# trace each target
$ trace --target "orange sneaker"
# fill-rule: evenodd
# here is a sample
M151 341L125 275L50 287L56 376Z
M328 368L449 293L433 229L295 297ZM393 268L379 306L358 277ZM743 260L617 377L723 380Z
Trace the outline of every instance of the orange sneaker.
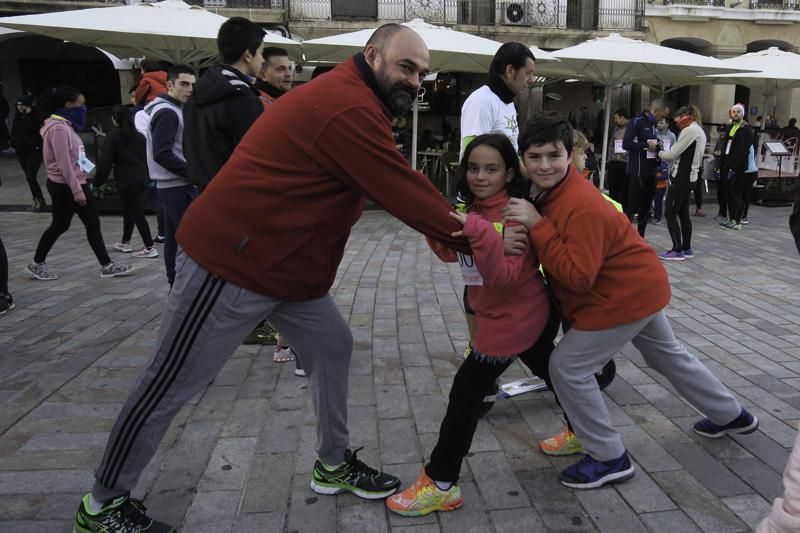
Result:
M413 485L402 492L391 496L386 500L386 504L390 511L405 516L423 516L435 511L452 511L464 505L459 486L454 484L446 491L439 489L423 470Z
M548 455L559 456L563 456L575 454L583 452L582 445L573 432L566 428L565 430L552 437L539 441L539 445L542 451Z

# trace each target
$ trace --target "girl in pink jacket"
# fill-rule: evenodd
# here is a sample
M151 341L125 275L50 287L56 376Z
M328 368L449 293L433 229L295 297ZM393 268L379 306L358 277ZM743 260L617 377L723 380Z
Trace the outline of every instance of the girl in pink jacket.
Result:
M126 275L132 270L133 266L118 264L110 259L101 233L99 216L92 201L92 196L85 180L95 165L87 159L84 146L77 133L83 130L86 120L85 98L81 92L71 87L60 87L45 91L39 99L41 111L46 118L41 133L43 142L42 151L47 173L47 189L51 197L52 209L52 221L39 240L33 262L25 269L33 278L44 281L57 279L57 275L51 272L45 263L48 253L59 237L68 230L73 217L76 213L86 228L87 239L101 266L100 277L112 277Z
M477 328L472 343L473 349L455 376L445 417L440 428L439 438L428 463L415 483L406 490L387 499L387 505L391 511L407 516L420 516L435 511L451 511L464 504L457 483L463 458L468 453L477 424L485 392L517 357L535 344L544 328L549 314L549 301L537 258L530 246L522 256L504 256L502 209L511 197L527 198L530 184L520 173L518 156L508 138L499 134L486 134L477 137L466 147L459 171L459 192L467 205L467 213L451 213L452 217L463 225L463 229L452 235L468 238L473 255L460 254L428 238L429 244L438 257L447 262L459 262L467 289L470 304L476 315Z

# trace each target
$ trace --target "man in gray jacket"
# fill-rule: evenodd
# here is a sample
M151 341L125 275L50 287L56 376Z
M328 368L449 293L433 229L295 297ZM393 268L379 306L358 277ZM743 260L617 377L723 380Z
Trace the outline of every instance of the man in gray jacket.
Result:
M164 258L168 281L171 287L175 278L175 260L177 249L175 234L183 214L197 195L197 189L189 180L187 165L183 150L183 112L182 107L192 93L195 77L193 67L178 64L168 68L167 93L159 96L144 108L148 124L146 130L148 170L151 178L156 184L160 200L164 207L165 231Z

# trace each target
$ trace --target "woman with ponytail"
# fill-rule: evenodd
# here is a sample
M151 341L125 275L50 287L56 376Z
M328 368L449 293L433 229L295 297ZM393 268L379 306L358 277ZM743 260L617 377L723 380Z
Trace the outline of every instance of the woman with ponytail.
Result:
M39 99L40 109L45 120L41 132L43 143L42 151L47 174L47 188L52 200L52 221L39 240L33 262L27 266L27 272L36 279L44 281L58 279L45 263L48 253L59 237L68 230L73 217L76 213L86 228L87 239L101 266L101 277L115 277L129 274L134 267L113 262L108 255L101 232L99 216L92 201L92 196L86 183L86 177L94 166L86 157L83 144L77 133L84 129L86 121L85 98L79 90L69 87L59 87L44 91Z
M148 222L144 215L143 196L149 184L145 137L135 128L133 119L128 108L119 105L113 110L112 119L115 128L105 137L94 181L96 187L103 185L107 180L113 168L117 191L122 202L123 218L123 233L121 241L114 244L114 248L125 253L132 252L131 239L135 224L145 247L132 254L136 258L155 258L159 255L153 246L153 241Z
M676 142L667 150L660 149L658 155L660 159L672 162L670 171L665 213L668 229L673 243L671 249L658 255L662 260L677 261L693 258L694 254L691 247L692 225L689 213L690 194L699 175L699 169L707 142L705 133L702 128L700 109L693 105L680 107L676 112L676 124L681 131Z

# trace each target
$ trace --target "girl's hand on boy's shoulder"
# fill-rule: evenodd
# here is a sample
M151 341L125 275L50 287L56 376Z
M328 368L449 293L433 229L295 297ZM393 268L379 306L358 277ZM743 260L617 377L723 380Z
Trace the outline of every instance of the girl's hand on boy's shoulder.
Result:
M522 224L528 230L540 220L541 216L533 205L529 202L523 199L515 198L511 198L502 211L503 218L509 222L516 222Z
M451 211L448 215L455 220L463 227L466 222L468 217L467 213L460 213ZM451 233L451 237L463 237L464 235L463 230L462 230Z

